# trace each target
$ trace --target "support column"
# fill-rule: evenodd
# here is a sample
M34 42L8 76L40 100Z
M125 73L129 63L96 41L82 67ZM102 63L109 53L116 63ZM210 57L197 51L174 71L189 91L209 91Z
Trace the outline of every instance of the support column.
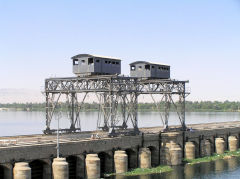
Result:
M30 168L28 163L24 162L18 162L20 163L15 163L15 165L13 171L14 179L31 179L31 168Z
M141 148L139 152L139 167L144 169L145 168L151 168L151 150L150 152L149 148Z
M216 153L219 154L223 154L225 150L225 140L224 142L223 138L216 138L215 141Z
M83 154L75 156L77 157L76 170L77 179L84 179L85 177L85 156Z
M211 144L209 140L202 140L201 143L201 157L211 156L212 152L211 148Z
M175 143L171 143L171 146L169 152L170 150L170 161L171 165L175 166L176 165L181 165L182 163L182 150L179 145Z
M117 174L124 173L128 171L128 157L125 151L115 151L114 157L115 171Z
M195 146L193 142L186 142L185 147L185 158L188 159L195 159Z
M87 178L90 179L95 179L100 178L100 160L97 154L88 154L86 157L86 170Z
M234 136L229 136L228 139L229 151L237 151L238 149L238 139Z
M52 165L53 173L53 179L68 179L69 175L68 164L66 161L66 158L55 158L53 161Z

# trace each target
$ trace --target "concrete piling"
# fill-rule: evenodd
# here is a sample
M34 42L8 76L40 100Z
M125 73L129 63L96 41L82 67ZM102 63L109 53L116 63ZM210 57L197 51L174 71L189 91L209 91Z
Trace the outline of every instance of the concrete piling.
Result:
M169 151L170 153L170 162L172 166L173 164L173 166L182 164L182 150L179 145L175 144L177 143L172 143Z
M115 171L117 174L124 173L128 171L128 157L125 151L122 151L118 150L120 151L115 151L114 155L114 159Z
M223 138L216 138L215 141L216 153L219 154L223 154L225 150L225 140L224 142Z
M209 140L202 140L201 143L201 157L211 156L212 152L211 148L211 144Z
M238 149L238 139L234 136L229 136L228 138L228 142L229 146L227 147L229 147L229 151L237 151Z
M188 159L195 159L195 146L193 142L186 142L185 147L185 158Z
M141 148L139 152L139 167L142 168L151 168L151 152L149 148Z
M100 159L97 154L88 154L86 157L86 174L88 179L95 179L100 178Z
M53 161L52 165L53 175L53 179L68 179L69 175L68 163L66 162L66 158L55 158Z
M30 168L28 163L24 162L18 162L20 163L15 163L14 170L13 168L13 173L14 179L31 179L31 168Z

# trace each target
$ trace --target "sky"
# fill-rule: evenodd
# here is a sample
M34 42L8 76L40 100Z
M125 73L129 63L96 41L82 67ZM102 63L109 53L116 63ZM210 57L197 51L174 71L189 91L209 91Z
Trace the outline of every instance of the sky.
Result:
M189 80L188 87L191 93L187 100L199 101L203 100L220 101L228 100L233 101L240 101L240 0L171 0L167 1L159 0L117 0L113 1L107 0L43 0L39 1L21 0L0 0L0 89L13 89L42 90L44 85L44 79L50 77L73 77L71 57L77 54L85 53L122 58L122 74L129 75L129 63L138 60L154 61L171 65L171 77L180 80Z

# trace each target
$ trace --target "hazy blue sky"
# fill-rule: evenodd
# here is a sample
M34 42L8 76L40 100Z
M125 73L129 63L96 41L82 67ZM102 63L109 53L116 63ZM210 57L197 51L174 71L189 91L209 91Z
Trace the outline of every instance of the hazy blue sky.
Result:
M0 0L0 76L1 80L0 88L14 88L41 89L44 83L44 78L52 76L72 76L70 57L79 53L88 53L119 57L123 59L122 73L129 74L129 63L136 60L148 60L170 64L172 68L172 78L184 80L190 80L191 96L187 99L194 100L240 100L240 0L167 0L144 0L87 0L83 1L79 0L50 0L29 1L23 0Z

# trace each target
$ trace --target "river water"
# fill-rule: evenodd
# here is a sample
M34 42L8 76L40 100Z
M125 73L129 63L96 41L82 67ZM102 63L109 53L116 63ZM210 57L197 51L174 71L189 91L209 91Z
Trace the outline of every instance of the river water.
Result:
M45 112L37 112L15 111L0 111L0 136L26 135L29 134L42 134L42 132L45 128ZM240 119L240 112L186 112L186 124L209 123L215 122L219 122L236 121ZM162 126L162 123L160 119L160 114L157 112L138 112L138 123L139 127L147 127ZM98 112L81 112L80 115L81 123L81 127L82 131L87 131L96 130L97 126ZM60 128L69 128L70 124L66 114L62 114L60 121ZM170 113L169 124L172 125L176 125L180 124L178 117L176 113ZM57 128L57 120L53 119L51 124L51 128ZM131 127L131 123L127 124Z
M191 178L198 179L239 179L240 177L240 158L234 157L230 159L223 159L212 162L198 164L192 165L188 165L175 167L173 171L171 172L160 174L150 175L146 175L131 177L126 177L118 176L113 178L116 179L160 179L158 178L165 179L193 179Z

